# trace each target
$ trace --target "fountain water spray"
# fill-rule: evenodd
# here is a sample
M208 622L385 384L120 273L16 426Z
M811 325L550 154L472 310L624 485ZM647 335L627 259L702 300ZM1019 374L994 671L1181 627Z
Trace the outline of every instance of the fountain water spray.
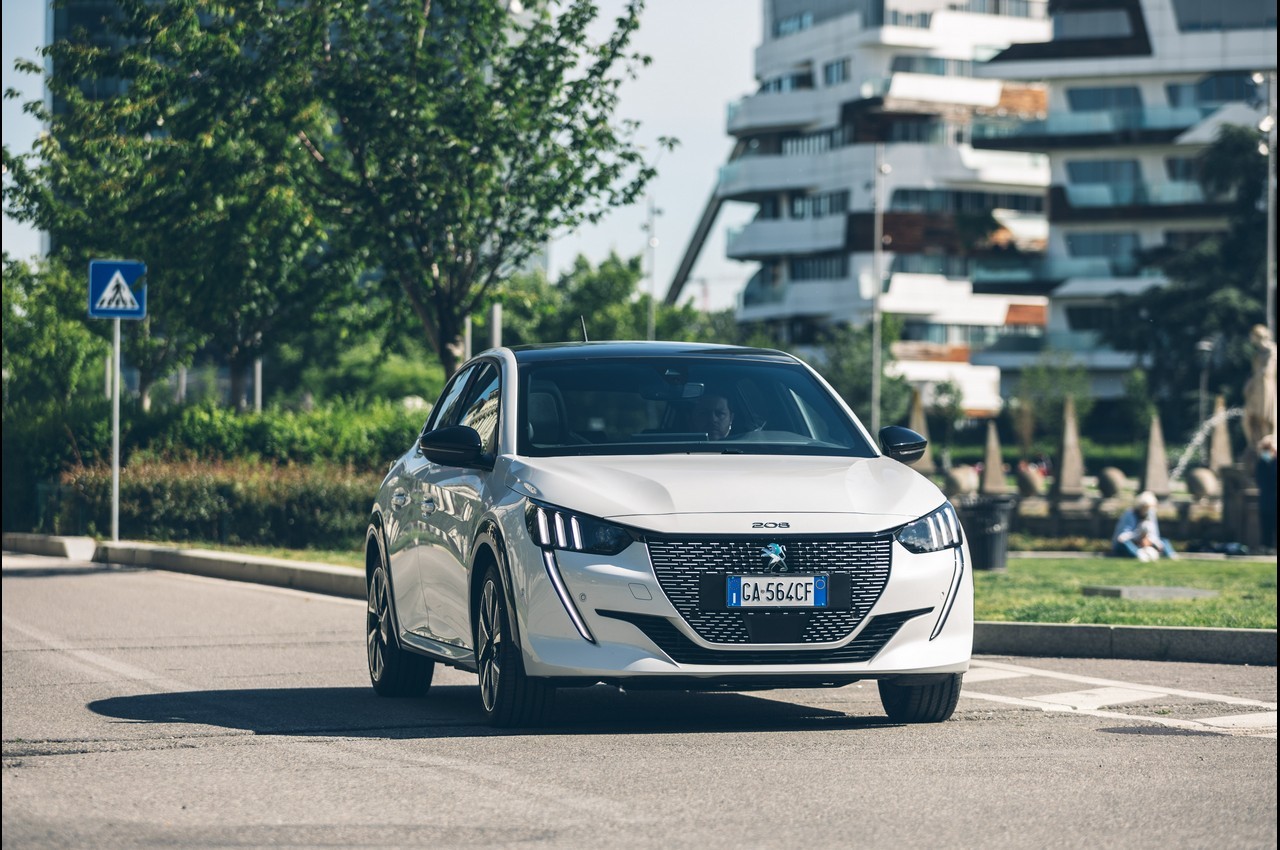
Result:
M1177 480L1181 479L1186 467L1199 452L1201 446L1212 427L1221 422L1244 415L1244 408L1236 407L1221 411L1203 421L1182 452L1171 474L1170 480Z

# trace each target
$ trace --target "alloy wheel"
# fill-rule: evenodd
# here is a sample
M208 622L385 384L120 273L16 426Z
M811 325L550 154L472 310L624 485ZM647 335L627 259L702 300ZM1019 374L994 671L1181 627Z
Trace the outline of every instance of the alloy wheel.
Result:
M496 706L501 673L499 656L502 648L502 620L501 603L498 589L492 581L486 581L481 595L477 636L477 657L482 700L485 710L491 712Z
M378 682L383 678L386 666L387 648L391 640L390 611L387 582L383 571L379 568L374 573L369 589L367 613L367 648L369 668L372 678Z

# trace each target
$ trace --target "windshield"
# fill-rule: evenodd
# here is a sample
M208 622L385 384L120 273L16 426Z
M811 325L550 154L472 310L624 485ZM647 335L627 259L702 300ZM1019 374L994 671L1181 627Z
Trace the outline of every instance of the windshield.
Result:
M828 391L801 364L732 358L692 358L657 357L578 360L528 364L521 368L518 417L519 453L530 456L687 453L696 452L874 457L877 453Z

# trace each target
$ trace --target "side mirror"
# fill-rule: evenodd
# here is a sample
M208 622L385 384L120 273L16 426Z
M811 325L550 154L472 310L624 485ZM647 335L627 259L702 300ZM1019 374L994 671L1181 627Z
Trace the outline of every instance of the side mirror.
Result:
M455 425L441 428L422 434L419 439L419 450L431 461L444 465L464 467L486 466L486 458L480 436L476 430L467 426Z
M880 429L879 436L881 451L887 456L905 464L910 464L916 462L923 456L927 446L927 440L917 432L901 426L887 426Z

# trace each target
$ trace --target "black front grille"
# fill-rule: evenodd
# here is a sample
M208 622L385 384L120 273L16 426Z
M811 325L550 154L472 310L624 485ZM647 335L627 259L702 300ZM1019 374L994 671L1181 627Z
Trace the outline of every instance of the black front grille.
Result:
M870 537L847 537L827 539L799 539L777 538L679 539L650 536L647 541L651 561L661 588L684 619L707 642L731 644L806 643L839 641L851 635L880 597L890 575L892 538L888 534ZM847 574L851 587L851 605L841 608L770 611L709 610L700 606L700 587L703 576L714 576L719 581L730 574L758 574L766 572L761 550L772 541L785 545L788 571L794 574Z
M932 612L934 608L922 608L872 617L857 637L845 646L833 649L793 650L720 650L703 648L692 642L666 618L654 616L598 609L596 614L633 623L675 662L682 664L735 665L852 663L870 661L909 619Z

